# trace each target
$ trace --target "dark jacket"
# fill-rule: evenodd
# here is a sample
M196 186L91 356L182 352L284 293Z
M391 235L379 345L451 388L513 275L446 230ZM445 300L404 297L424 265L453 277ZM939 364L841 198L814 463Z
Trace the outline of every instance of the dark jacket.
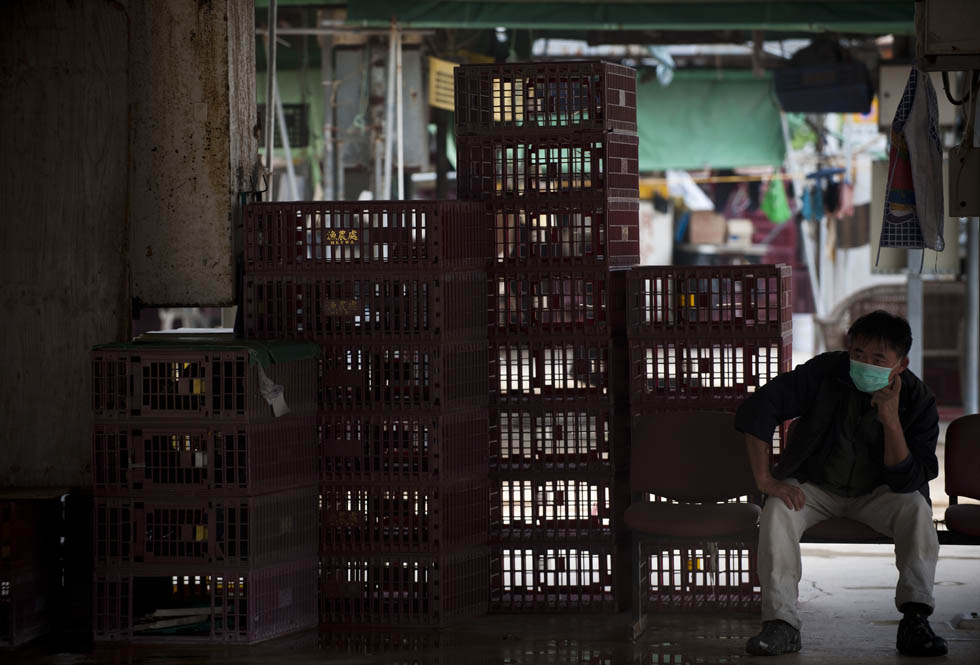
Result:
M775 428L781 423L798 417L791 444L783 451L773 473L774 477L781 479L797 475L810 457L824 452L821 447L832 445L834 425L849 391L855 389L849 375L849 357L846 351L823 353L790 372L778 376L747 398L736 412L735 428L771 444ZM901 373L902 384L899 399L899 416L911 458L893 468L884 465L884 436L881 424L874 418L868 436L873 442L872 457L881 463L881 483L886 484L894 491L903 493L919 491L929 498L928 481L938 476L938 462L935 452L938 436L938 413L933 395L926 385L907 369Z

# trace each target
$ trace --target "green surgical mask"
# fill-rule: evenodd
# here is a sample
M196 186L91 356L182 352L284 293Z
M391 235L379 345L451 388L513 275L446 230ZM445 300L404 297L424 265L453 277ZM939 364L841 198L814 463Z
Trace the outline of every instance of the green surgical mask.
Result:
M889 377L893 368L889 367L882 367L875 365L863 363L850 359L850 376L857 389L866 393L873 393L885 387L889 384Z

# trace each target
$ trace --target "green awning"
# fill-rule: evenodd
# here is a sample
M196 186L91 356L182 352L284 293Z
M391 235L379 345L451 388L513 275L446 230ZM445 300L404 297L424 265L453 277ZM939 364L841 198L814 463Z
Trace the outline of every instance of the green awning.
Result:
M782 165L785 155L785 147L782 135L779 106L773 95L771 77L756 78L749 72L681 72L677 73L669 86L663 88L655 79L638 84L639 166L641 173L670 169L731 168L747 166Z
M753 2L736 0L707 2L699 1L616 0L608 2L592 0L360 0L348 3L348 25L386 27L394 18L405 28L494 28L499 26L524 29L659 30L713 30L732 29L885 34L913 34L914 3L910 0L841 0L807 1L776 0Z

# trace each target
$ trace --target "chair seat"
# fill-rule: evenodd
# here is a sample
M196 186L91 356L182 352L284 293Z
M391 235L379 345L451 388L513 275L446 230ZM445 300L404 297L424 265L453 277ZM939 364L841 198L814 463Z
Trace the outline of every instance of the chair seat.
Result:
M804 533L804 537L837 542L875 540L888 539L889 537L878 532L869 526L861 522L845 518L832 518L814 525Z
M759 506L749 503L703 504L674 504L662 502L635 502L626 510L624 518L627 525L632 529L649 534L670 537L691 538L701 538L734 534L757 526L761 510Z
M972 504L956 504L948 507L945 512L945 522L948 529L955 532L975 536L980 536L980 505Z

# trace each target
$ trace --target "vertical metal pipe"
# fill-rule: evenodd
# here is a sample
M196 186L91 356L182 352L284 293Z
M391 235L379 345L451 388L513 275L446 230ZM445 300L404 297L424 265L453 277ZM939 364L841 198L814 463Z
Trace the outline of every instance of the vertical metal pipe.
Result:
M967 300L965 312L966 323L964 368L966 375L964 401L964 413L969 414L980 413L980 391L977 386L980 381L980 218L975 217L967 220L968 233L967 274L966 292Z
M832 311L833 295L833 267L827 247L830 219L823 214L817 223L818 231L818 238L816 250L817 254L819 284L823 301L823 311L828 312ZM817 185L821 187L823 183L818 180Z
M909 250L908 255L907 292L907 314L912 333L913 345L908 355L909 359L909 369L917 376L921 378L923 374L923 331L924 327L923 308L923 282L922 277L917 268L920 264L920 258L919 253L925 250Z
M334 199L334 99L335 93L332 54L332 39L328 36L324 36L320 39L321 57L321 77L323 101L323 155L322 180L323 198L329 201Z
M443 200L447 198L448 182L447 184L448 161L446 144L447 140L448 113L444 109L433 108L433 113L436 123L436 200Z
M388 73L386 91L385 138L384 167L382 191L379 199L391 199L391 191L392 149L394 114L395 90L395 67L396 35L397 27L393 20L391 27L391 32L389 38Z
M814 241L811 237L811 227L814 223L805 220L801 226L803 243L809 281L814 300L815 316L816 321L824 319L827 313L824 308L824 302L821 289L821 284L817 274L818 259ZM822 332L822 327L818 324L813 326L814 330L814 352L820 352L826 350L826 341Z
M381 137L377 136L375 140L374 153L374 184L375 198L379 200L385 198L381 184L383 179L383 142Z
M824 309L820 286L816 271L816 252L813 241L810 235L810 222L804 220L801 226L805 260L807 265L808 278L815 303L815 319L822 319L826 314ZM806 180L801 176L792 151L792 146L786 113L780 113L781 128L786 152L786 168L793 177L795 196L800 197L806 185ZM824 350L826 343L822 332L822 326L814 324L813 328L814 332L814 350Z
M345 159L344 148L344 139L349 128L341 126L341 113L335 105L334 112L334 135L335 139L334 148L335 172L336 183L335 188L336 200L341 201L347 200ZM367 60L364 66L370 68L370 48L365 44L360 48L361 59L364 63L366 54ZM337 75L337 88L334 94L340 96L340 77ZM363 85L368 85L370 74L367 79ZM363 111L369 114L369 106ZM338 51L338 66L340 58Z
M404 159L404 134L403 74L402 55L402 36L399 29L396 33L396 100L397 122L396 126L397 136L397 182L398 200L403 200L405 196Z
M285 118L284 109L278 87L277 80L274 87L275 109L278 120L280 136L286 162L287 172L287 180L290 188L291 200L297 201L301 198L299 194L289 140L287 126Z
M336 146L334 154L336 163L336 199L341 201L346 200L345 166L343 156L343 142L338 133L336 141Z
M268 15L268 35L266 44L267 71L265 132L264 136L266 148L266 170L269 181L269 194L270 200L272 193L274 138L275 93L277 61L276 57L277 47L277 0L269 0Z
M823 299L821 295L820 288L816 273L816 260L813 240L810 236L808 227L813 223L804 223L803 231L804 251L808 266L808 274L811 288L813 292L816 315L820 318L824 317L823 304Z

